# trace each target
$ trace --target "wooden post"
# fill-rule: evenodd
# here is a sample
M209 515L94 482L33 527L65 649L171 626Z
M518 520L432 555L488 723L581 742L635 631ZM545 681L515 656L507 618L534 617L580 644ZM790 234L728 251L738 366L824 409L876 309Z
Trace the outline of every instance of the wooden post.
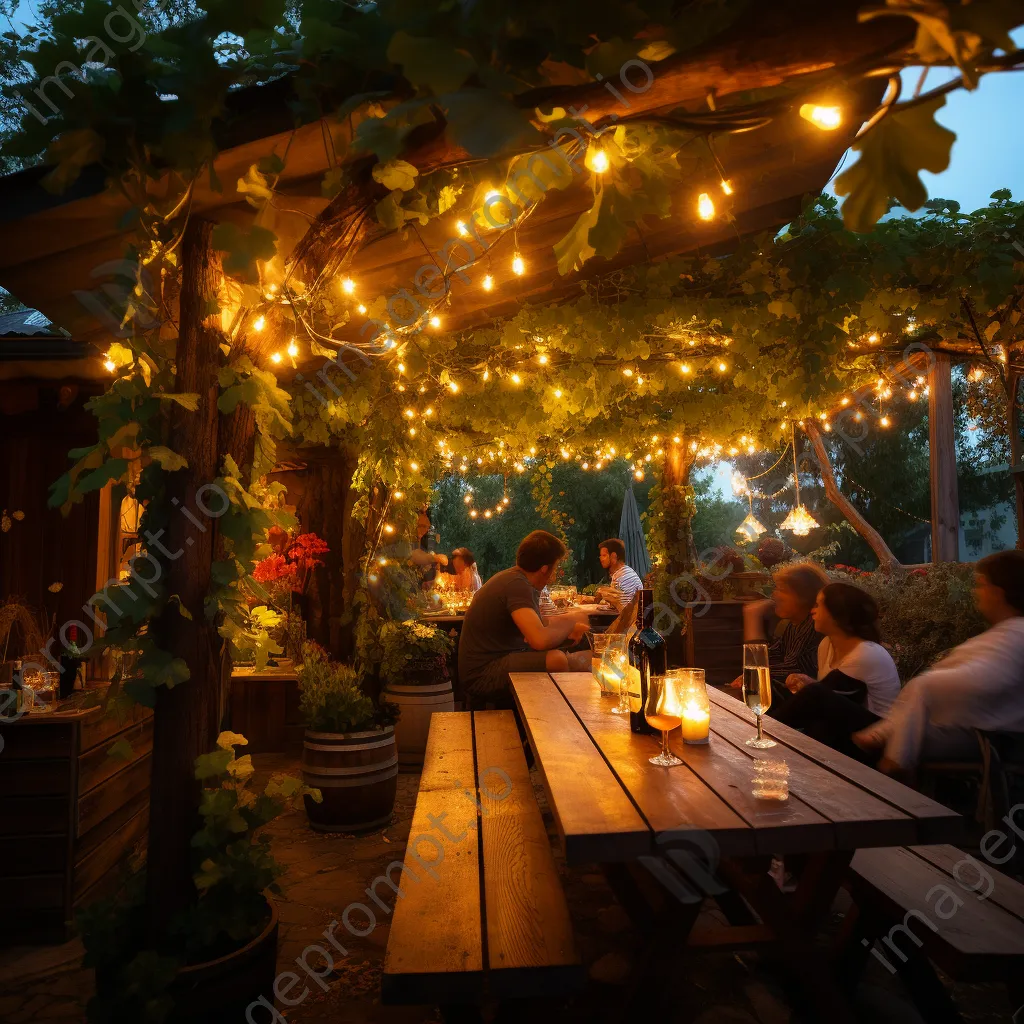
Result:
M951 384L951 358L944 354L937 354L929 373L929 444L931 499L932 562L954 562L959 560L959 510L956 463L954 419Z
M194 217L187 227L182 246L182 280L179 303L179 333L176 352L176 386L179 392L199 394L198 408L193 412L175 404L171 418L170 442L188 461L188 467L168 475L167 496L170 502L166 528L155 533L160 545L151 542L150 551L162 550L163 586L168 594L176 594L189 617L173 602L153 626L159 645L187 663L191 678L171 688L158 687L155 712L147 873L147 909L150 940L156 945L166 937L172 919L196 900L190 841L197 828L200 787L194 776L194 758L213 749L218 729L220 639L204 615L204 600L209 590L216 521L202 510L219 511L223 503L215 493L196 493L217 477L218 444L217 373L221 335L208 311L213 308L221 271L211 247L212 223Z
M1021 412L1021 389L1024 384L1024 373L1014 367L1010 367L1007 371L1008 413L1008 425L1010 441L1010 469L1014 482L1017 532L1017 549L1024 549L1024 440L1021 435L1023 427Z
M806 421L803 428L811 443L828 498L842 513L847 520L870 546L878 559L880 568L887 570L900 567L900 563L877 530L872 527L839 488L828 453L817 425L812 421Z

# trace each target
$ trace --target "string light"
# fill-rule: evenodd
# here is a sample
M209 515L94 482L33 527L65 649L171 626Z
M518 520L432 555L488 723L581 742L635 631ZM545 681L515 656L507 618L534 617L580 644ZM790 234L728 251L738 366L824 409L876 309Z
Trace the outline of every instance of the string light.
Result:
M510 378L513 384L518 385L521 383L521 376L517 373L513 373Z
M549 359L547 355L542 353L538 357L538 362L542 365L547 365Z
M466 237L468 235L468 231L466 225L462 220L458 220L456 224L457 233L462 237Z
M293 359L299 355L299 349L295 339L292 339L289 344L287 350L288 355Z
M607 154L602 148L589 147L587 153L585 160L585 164L593 173L602 174L609 170L610 162Z
M396 500L404 500L404 492L398 490L393 493L393 498Z
M454 381L450 381L448 385L450 391L454 394L459 392L459 385Z
M257 317L253 324L253 328L256 332L260 332L264 329L266 322L265 317L261 315Z
M363 304L359 304L357 308L360 315L365 315L367 311L367 307Z
M429 322L431 327L435 328L439 328L441 325L441 320L439 316L435 315L431 317Z
M113 373L117 368L116 363L111 359L107 358L103 365L108 372Z
M842 125L842 109L836 106L809 104L802 104L799 110L799 115L821 130L826 131L833 131Z
M526 268L525 263L518 251L514 253L511 265L511 269L516 276L523 276Z
M721 184L721 188L724 194L728 196L734 194L734 188L728 180L723 179L720 184Z
M557 399L561 399L563 394L563 392L559 389L555 389L554 394L555 398Z
M718 371L723 373L727 371L728 367L724 361L720 361L717 365Z
M684 363L680 364L680 372L685 375L691 374L691 367L688 363Z
M482 285L483 289L488 292L492 290L494 286L494 281L492 275L488 274L483 278Z
M701 193L698 199L698 214L701 219L705 221L711 221L715 216L715 209L713 201L708 193Z
M280 352L274 352L270 357L272 362L279 365L282 361L282 356Z
M355 283L353 279L346 277L341 281L341 287L343 292L348 295L352 295L355 290Z

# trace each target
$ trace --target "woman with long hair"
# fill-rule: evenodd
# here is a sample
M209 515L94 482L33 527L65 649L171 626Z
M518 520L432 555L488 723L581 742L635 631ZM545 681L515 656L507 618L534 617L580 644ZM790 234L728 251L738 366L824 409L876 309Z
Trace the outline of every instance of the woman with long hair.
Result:
M817 652L818 666L816 679L800 672L787 676L785 686L795 696L782 704L775 717L852 756L860 754L850 739L851 734L885 717L900 691L898 672L890 654L880 643L877 604L868 592L852 584L837 582L826 585L820 592L812 614L817 633L824 635Z

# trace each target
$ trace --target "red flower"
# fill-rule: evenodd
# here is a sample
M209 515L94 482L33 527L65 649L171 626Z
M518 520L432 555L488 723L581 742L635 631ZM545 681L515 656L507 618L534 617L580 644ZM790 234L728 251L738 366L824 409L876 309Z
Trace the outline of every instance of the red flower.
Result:
M287 561L284 555L274 554L256 563L252 575L255 580L260 583L272 583L295 574L297 566Z
M301 564L304 569L311 569L324 564L317 556L329 553L329 547L326 542L314 533L307 533L298 536L287 551L288 561Z

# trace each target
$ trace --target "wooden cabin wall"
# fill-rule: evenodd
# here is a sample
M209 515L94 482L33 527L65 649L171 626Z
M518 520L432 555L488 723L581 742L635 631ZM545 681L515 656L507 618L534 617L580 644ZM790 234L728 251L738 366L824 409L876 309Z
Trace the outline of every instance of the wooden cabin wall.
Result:
M57 381L38 382L9 381L0 383L0 509L24 511L24 520L12 520L10 531L0 534L0 601L16 596L37 610L45 610L49 622L55 615L58 629L69 620L91 621L82 615L82 606L96 591L99 493L92 493L65 518L59 510L46 508L50 485L69 467L68 450L96 442L96 421L83 405L96 389ZM25 653L14 648L19 638L12 636L8 659ZM58 593L51 593L48 588L57 582L64 585Z

